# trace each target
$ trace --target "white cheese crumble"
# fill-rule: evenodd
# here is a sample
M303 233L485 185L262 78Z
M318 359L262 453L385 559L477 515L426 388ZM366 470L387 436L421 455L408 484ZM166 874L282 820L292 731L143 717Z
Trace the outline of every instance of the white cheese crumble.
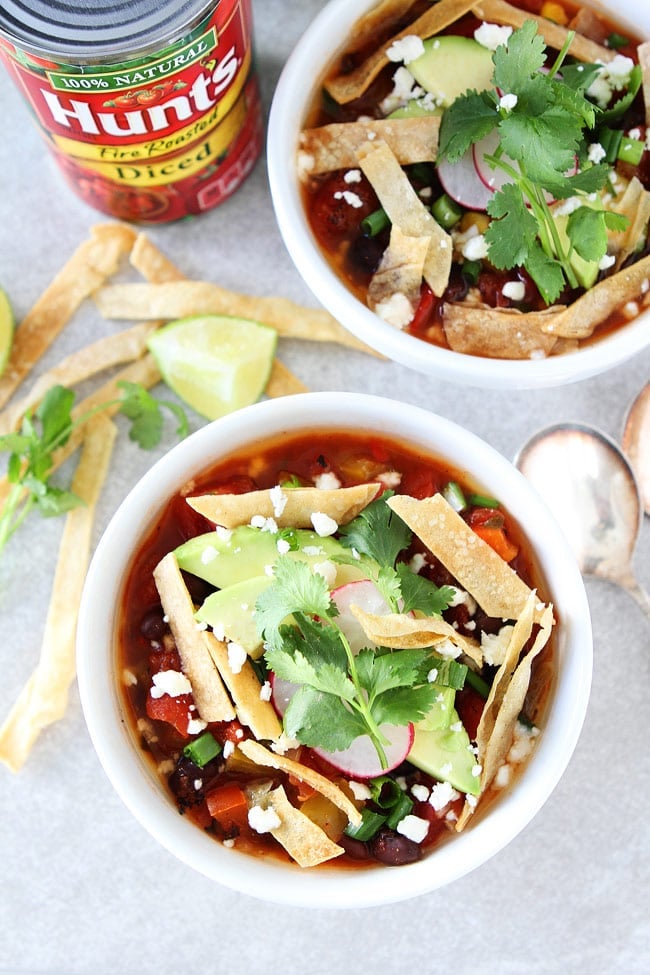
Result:
M525 284L521 281L509 281L504 284L502 291L504 296L514 301L522 301L525 296Z
M362 179L360 169L353 169L347 171L344 175L343 179L346 184L351 185L349 184L359 183Z
M606 157L607 153L601 143L591 143L588 148L588 160L594 164L598 164Z
M420 843L424 840L428 833L430 824L428 820L419 817L412 814L408 814L397 824L396 829L397 832L416 843Z
M260 689L259 696L262 701L270 701L272 696L272 686L268 680L261 685Z
M266 517L260 514L252 516L250 523L251 527L257 528L264 532L275 534L278 532L278 525L274 518L270 517Z
M464 242L461 249L463 257L469 260L480 260L488 257L488 246L484 236L477 233Z
M306 545L302 547L303 554L310 556L315 556L324 555L324 549L320 546L310 545Z
M610 62L603 64L599 73L587 90L587 95L596 100L601 109L607 107L614 91L619 91L629 83L630 74L634 66L632 59L623 55L617 54Z
M124 668L122 672L122 683L126 686L134 686L138 683L136 675L129 668Z
M187 733L191 735L200 733L202 731L207 727L207 722L199 718L192 718L190 717L188 721L187 728Z
M469 614L472 615L477 611L477 604L473 597L467 591L457 587L450 587L455 591L448 606L453 607L463 604L467 607Z
M425 53L425 48L422 39L416 35L408 35L393 42L387 50L386 55L389 61L396 63L400 62L407 64L421 56Z
M341 482L333 472L325 472L318 475L313 479L315 487L320 490L338 490L341 486Z
M334 534L338 528L338 523L328 515L322 512L313 512L311 516L311 521L315 531L321 537L326 537Z
M635 301L629 301L624 305L623 311L627 318L631 319L636 317L639 313L639 304Z
M498 107L507 112L512 111L516 106L518 102L518 98L516 94L510 93L505 93L499 100Z
M276 811L270 807L265 809L260 806L252 806L248 812L248 823L252 829L261 834L269 832L280 827L281 821Z
M445 638L435 644L435 651L441 656L454 659L461 655L461 649L449 639Z
M427 561L426 556L422 553L415 553L412 557L409 563L409 567L414 574L419 574L422 568L427 565Z
M173 670L165 670L153 675L153 686L150 692L152 698L157 699L165 695L172 697L176 697L183 694L188 694L192 692L192 687L190 682L186 675L181 672Z
M232 530L222 526L217 525L215 528L215 532L218 538L222 541L226 543L230 541L232 534Z
M333 195L334 199L342 200L350 206L357 209L363 207L363 202L359 196L359 195L349 190L345 190L341 191L336 191Z
M485 662L491 665L499 666L505 658L506 653L514 627L511 625L502 626L497 634L482 633L481 638L481 649Z
M511 766L505 763L498 768L493 781L494 787L501 789L506 787L509 785L512 778L512 770Z
M200 560L203 565L207 565L211 563L219 554L218 550L214 546L210 545L206 545L201 553Z
M458 798L459 794L449 782L438 782L433 787L429 799L429 803L437 813L443 809L451 802Z
M401 482L402 474L397 471L387 471L378 475L377 479L387 488L393 488L398 487Z
M289 542L286 539L280 538L277 540L276 547L280 554L286 554L290 551L291 547Z
M227 646L228 663L230 669L233 674L239 674L241 671L247 659L247 654L245 649L240 645L234 642L229 642Z
M501 45L506 44L512 32L512 27L483 22L474 32L474 39L481 45L489 50L494 51Z
M411 788L411 793L415 799L421 802L425 802L429 799L430 791L424 784L415 783Z
M359 801L362 801L370 799L372 795L370 788L364 783L353 780L349 780L348 784L354 798Z
M270 745L272 751L278 754L284 755L287 752L293 749L300 747L300 742L295 739L291 738L282 732L279 738Z
M275 485L269 492L269 497L273 506L273 509L275 518L279 518L282 514L285 508L288 498L287 494L283 490L280 485Z
M598 263L598 268L601 270L606 270L615 264L617 258L613 255L605 254L600 259Z
M230 740L226 740L223 746L222 754L224 759L228 759L235 751L235 744Z
M389 324L397 328L402 329L406 327L412 320L414 315L414 308L407 296L400 292L396 292L376 305L374 309L377 315Z

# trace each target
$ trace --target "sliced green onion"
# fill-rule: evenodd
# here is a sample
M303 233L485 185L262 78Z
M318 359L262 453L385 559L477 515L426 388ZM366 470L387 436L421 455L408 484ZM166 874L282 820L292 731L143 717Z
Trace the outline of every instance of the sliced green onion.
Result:
M602 147L606 154L605 159L609 165L613 165L616 161L623 136L621 129L615 129L603 127L598 130L597 137L598 142Z
M413 800L404 792L400 790L401 794L398 800L392 808L387 820L387 824L390 828L395 829L397 825L403 818L411 813L414 805Z
M623 136L618 149L617 157L620 161L628 163L634 166L638 166L641 160L645 147L645 142L641 140L633 139Z
M462 265L461 271L463 276L470 284L474 285L477 283L482 267L480 260L465 260Z
M450 481L443 489L442 494L445 499L455 511L460 512L464 510L468 505L463 492L458 483L454 481Z
M630 42L629 38L617 32L612 32L606 40L606 46L615 50L628 46Z
M491 689L489 683L486 681L479 675L470 669L468 669L466 677L466 683L482 697L487 700Z
M446 194L444 194L432 203L431 210L432 214L438 223L445 229L451 229L461 218L463 211L461 207L451 198Z
M468 666L450 658L440 658L435 655L431 658L434 663L431 669L436 669L436 674L433 683L442 687L447 687L456 690L462 689L468 674Z
M210 732L205 732L183 748L183 754L199 767L203 767L210 761L220 754L222 750L222 746L214 737Z
M368 786L371 792L372 799L380 808L388 810L392 809L395 804L403 793L403 791L393 777L387 775L383 775L368 781Z
M344 831L345 835L351 838L364 842L372 838L382 826L386 823L387 817L365 807L362 812L362 822L358 825L348 823Z
M390 221L388 216L384 209L380 208L370 214L361 221L361 229L363 234L368 237L375 237L390 225Z
M296 551L299 547L299 541L295 528L282 528L277 534L277 540L285 541L289 546L289 551Z
M425 163L413 163L408 170L408 174L411 182L415 182L427 185L431 184L433 173L431 164Z
M472 493L468 495L469 504L475 507L494 508L500 508L500 503L496 498L478 493Z

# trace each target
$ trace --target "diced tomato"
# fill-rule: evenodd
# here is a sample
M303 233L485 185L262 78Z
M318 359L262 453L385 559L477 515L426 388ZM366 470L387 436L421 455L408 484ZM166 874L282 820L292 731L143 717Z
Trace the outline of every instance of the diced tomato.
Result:
M149 671L153 674L168 670L180 671L181 667L180 656L175 646L167 649L163 649L154 653L149 656Z
M466 686L457 692L455 698L455 706L461 720L471 740L475 740L478 725L484 709L485 701L475 689L466 685Z
M217 787L206 795L206 805L211 816L216 819L224 830L229 831L235 826L240 827L246 825L248 814L248 805L246 797L242 789L236 783L232 782Z
M503 513L496 508L482 507L473 507L469 513L467 519L471 527L481 526L495 528L504 528L505 520Z
M149 694L146 701L146 713L151 719L166 722L173 726L183 738L189 738L188 725L191 715L190 708L193 704L192 694L184 694L173 697L165 694L158 698L154 698Z
M430 497L437 492L437 482L433 472L425 469L407 471L403 476L401 486L401 490L412 497L418 499Z
M479 525L473 527L474 532L486 542L504 561L509 562L513 560L518 553L519 549L508 538L503 528L498 528Z
M431 324L431 320L436 308L438 300L427 283L423 283L420 293L420 300L413 318L409 324L409 331L416 332L424 330Z
M235 744L243 740L246 736L245 730L238 720L232 720L234 721L218 723L211 726L212 733L222 744L229 741Z

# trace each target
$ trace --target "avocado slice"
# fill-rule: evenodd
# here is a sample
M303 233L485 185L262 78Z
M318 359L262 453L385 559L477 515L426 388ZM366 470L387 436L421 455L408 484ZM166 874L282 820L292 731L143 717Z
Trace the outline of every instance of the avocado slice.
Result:
M443 111L439 108L433 109L426 109L418 99L412 99L403 106L390 113L387 117L390 119L396 119L437 116L441 115Z
M407 758L413 765L435 778L449 783L461 792L478 795L480 791L480 777L472 774L476 761L467 732L460 722L457 712L452 707L450 726L427 731L420 722L415 725L415 735L413 744Z
M588 261L572 250L569 260L572 268L581 287L588 289L594 285L599 275L599 265L597 261ZM569 217L567 214L554 215L554 220L561 244L565 249L569 247L570 243L566 229ZM599 198L593 201L585 200L583 205L591 206L595 209L603 209Z
M460 95L469 89L480 91L490 88L494 69L492 52L472 38L453 35L440 36L424 40L424 53L408 64L408 70L420 86L433 94L442 106L447 107Z
M210 532L190 539L175 550L176 558L181 569L199 577L217 588L222 589L253 578L266 575L266 566L275 564L280 554L277 547L278 535L246 525L235 528L230 533ZM290 557L305 561L313 565L339 555L349 557L351 551L333 537L319 537L316 532L297 528L294 532L294 542L298 548L287 553ZM367 578L366 572L359 565L337 565L336 586L351 581Z
M425 717L420 720L416 727L420 728L424 731L430 731L448 728L454 719L453 716L457 714L454 709L454 703L456 691L453 687L448 687L434 684L438 692L437 698Z
M211 627L223 632L227 640L238 644L245 649L249 656L256 660L263 654L263 642L257 628L254 616L255 605L260 593L270 585L273 579L268 575L254 577L216 591L206 598L195 614L197 620L206 623Z

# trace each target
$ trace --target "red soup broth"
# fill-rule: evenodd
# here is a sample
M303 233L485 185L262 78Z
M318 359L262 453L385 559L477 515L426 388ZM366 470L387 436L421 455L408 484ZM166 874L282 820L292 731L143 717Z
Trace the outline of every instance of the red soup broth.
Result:
M188 786L182 751L189 739L172 724L174 705L161 721L148 715L148 700L153 673L170 666L180 669L180 661L167 627L152 572L163 556L190 538L212 530L214 526L189 507L185 497L209 492L233 494L271 488L292 477L309 487L319 475L332 473L343 488L380 479L389 472L400 472L401 480L390 489L417 498L431 497L453 480L469 493L479 490L464 472L423 450L374 434L313 430L253 445L223 459L196 477L166 504L139 545L124 587L118 630L118 670L121 694L134 737L180 811L202 829L242 851L287 860L288 856L270 835L256 833L248 824L244 810L233 804L231 818L214 819L209 810L211 793L232 787L232 792L260 778L260 770L239 763L234 770L225 769L220 756L200 771L201 787L196 789L197 768L189 769L193 780ZM546 587L523 529L500 504L498 511L505 537L516 553L510 565L546 601ZM537 726L542 725L546 703L553 680L552 640L535 660L524 717ZM428 834L421 845L420 854L453 836L453 822L446 814L457 815L462 807L462 795L439 815L425 802L417 802L413 812L432 821ZM476 627L487 632L496 632L504 621L488 619L479 610L471 621L462 604L447 610L444 618L477 637ZM474 736L483 701L467 686L456 694L455 706L470 736ZM349 850L325 866L377 865L365 845L336 836ZM346 780L344 774L304 745L290 755L340 784ZM208 729L220 743L239 741L250 732L236 721L208 724ZM303 802L299 784L284 773L264 768L261 776L285 787L288 797ZM436 781L407 763L397 770L409 787L416 783L431 788ZM185 581L196 605L214 589L208 584L186 572ZM421 571L439 586L455 582L441 564L433 561ZM486 510L470 506L463 517L479 525ZM501 790L491 788L479 799L482 810ZM403 556L408 560L418 549L418 540ZM180 702L187 712L188 698Z

